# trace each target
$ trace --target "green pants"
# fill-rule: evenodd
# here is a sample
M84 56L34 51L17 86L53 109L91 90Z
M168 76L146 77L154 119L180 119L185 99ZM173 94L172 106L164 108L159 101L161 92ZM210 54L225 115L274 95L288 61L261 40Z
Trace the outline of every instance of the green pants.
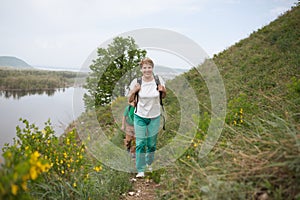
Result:
M139 116L135 115L134 116L134 124L136 140L136 167L138 172L144 172L146 164L151 165L154 159L154 153L156 149L157 134L159 130L160 122L160 116L159 116L155 118L143 118Z

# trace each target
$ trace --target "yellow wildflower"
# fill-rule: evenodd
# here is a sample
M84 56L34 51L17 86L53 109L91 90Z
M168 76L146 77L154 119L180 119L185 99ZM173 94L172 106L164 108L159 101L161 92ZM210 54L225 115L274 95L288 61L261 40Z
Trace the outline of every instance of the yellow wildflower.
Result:
M102 170L102 167L100 166L95 166L94 169L97 173L98 172Z
M10 158L12 157L12 153L9 151L7 151L7 157Z
M30 178L28 174L27 174L23 176L22 175L22 180L25 181L26 181Z
M37 169L41 169L43 165L42 164L40 161L37 161L35 165L37 168Z
M35 166L33 166L29 169L31 170L29 171L31 179L34 180L38 177L38 174Z
M11 191L13 195L17 195L18 189L19 189L17 185L13 184L11 186Z
M41 168L40 168L42 172L46 172L51 168L51 164L50 166L47 162L46 164L42 165Z
M73 187L77 187L77 185L75 181L73 184Z
M17 172L14 172L13 176L13 180L17 180L19 175L18 174Z
M33 161L37 161L37 160L40 155L38 151L35 151L31 156L31 160Z
M21 185L22 188L25 192L27 189L27 182L25 180Z

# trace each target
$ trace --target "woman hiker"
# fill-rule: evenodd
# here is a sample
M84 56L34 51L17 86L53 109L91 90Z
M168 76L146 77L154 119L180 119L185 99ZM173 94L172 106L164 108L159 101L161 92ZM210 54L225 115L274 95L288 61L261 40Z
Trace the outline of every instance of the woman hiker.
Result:
M129 103L136 103L136 108L134 116L134 125L136 140L136 166L138 173L135 177L140 178L145 176L146 165L148 166L148 170L152 171L151 165L154 160L154 153L156 149L156 145L158 130L159 132L161 111L160 108L160 99L165 97L166 95L165 83L161 77L155 77L153 74L154 62L149 58L144 58L140 63L142 75L141 79L135 79L131 82L130 86L129 99ZM156 82L159 81L159 84Z

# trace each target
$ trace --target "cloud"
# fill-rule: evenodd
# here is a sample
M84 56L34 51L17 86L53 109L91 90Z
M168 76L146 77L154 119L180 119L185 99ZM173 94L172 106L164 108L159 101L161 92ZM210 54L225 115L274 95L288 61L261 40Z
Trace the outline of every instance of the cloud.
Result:
M63 1L59 0L31 0L26 2L32 6L33 11L44 17L53 19L57 22L62 21L82 20L86 21L87 19L92 20L111 20L123 18L129 18L127 19L138 17L155 14L161 12L190 12L197 11L200 7L201 3L208 1L206 0L197 1L195 0L146 0L148 1L132 0L127 1L121 0L98 1L96 0L73 0L71 1L67 0Z
M0 13L0 54L10 54L26 59L31 63L57 65L79 65L91 51L104 41L121 33L142 28L159 28L173 30L184 34L198 42L205 44L210 53L215 53L244 36L245 29L247 33L262 24L274 19L281 13L288 9L291 0L276 0L264 1L218 0L214 1L204 0L126 0L28 0L24 1L16 0L1 0ZM238 17L246 20L240 20L245 23L235 22ZM260 8L256 9L259 2Z

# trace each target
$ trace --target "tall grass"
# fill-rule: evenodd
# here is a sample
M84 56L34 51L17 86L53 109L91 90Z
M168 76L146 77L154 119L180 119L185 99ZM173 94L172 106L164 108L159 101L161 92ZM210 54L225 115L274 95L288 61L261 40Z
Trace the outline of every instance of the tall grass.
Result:
M209 154L204 159L199 159L197 155L200 147L195 148L192 144L188 152L177 161L176 165L167 169L161 180L164 189L159 193L160 199L261 199L265 198L272 199L300 199L300 142L299 127L292 116L286 114L285 118L273 112L267 112L261 111L260 115L254 115L249 119L245 119L242 124L227 124L217 144Z

